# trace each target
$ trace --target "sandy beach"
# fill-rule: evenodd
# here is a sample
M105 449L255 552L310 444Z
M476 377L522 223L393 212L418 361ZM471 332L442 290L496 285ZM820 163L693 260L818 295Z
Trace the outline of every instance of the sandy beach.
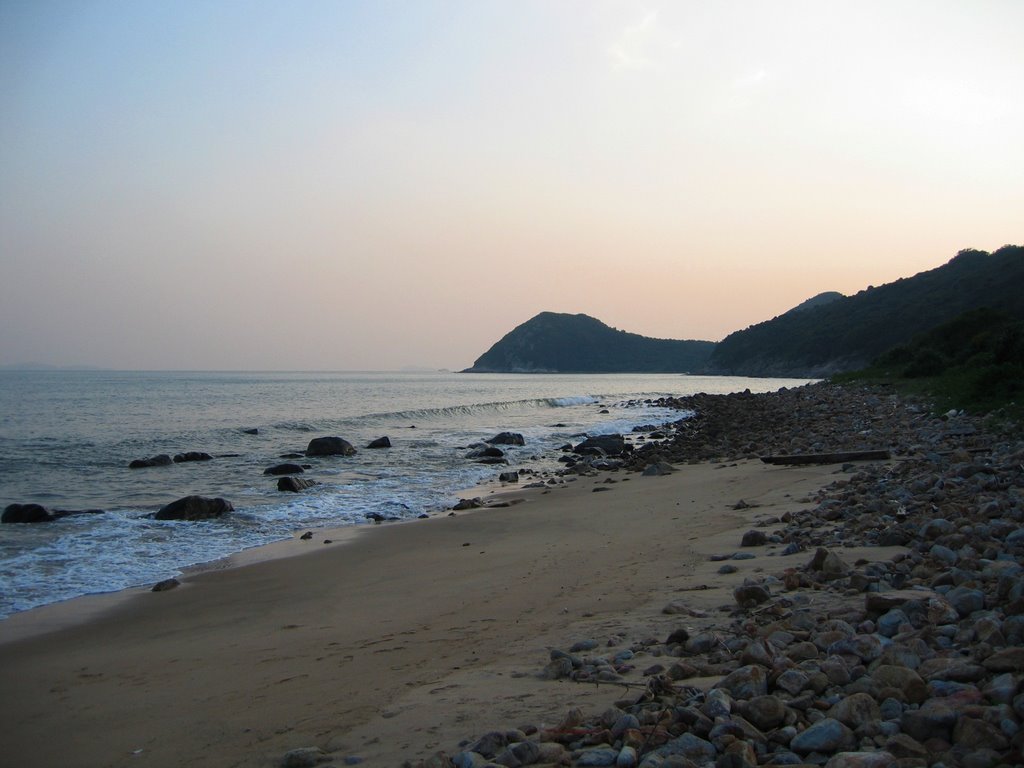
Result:
M88 599L16 616L0 626L0 717L6 758L21 766L271 766L292 748L319 746L339 765L351 757L371 766L394 766L493 728L560 720L569 705L602 708L622 694L622 687L540 680L549 650L584 638L620 635L628 641L700 623L697 619L662 614L664 604L683 597L698 613L731 604L731 588L745 576L773 565L764 555L740 563L737 574L719 576L708 554L736 550L740 534L759 518L795 510L831 478L837 467L779 468L745 460L731 465L707 463L681 467L665 478L622 473L583 478L551 490L510 491L520 504L365 530L347 542L323 543L329 532L286 544L288 557L193 574L177 589L160 593L141 591L90 603ZM739 499L756 506L733 510Z

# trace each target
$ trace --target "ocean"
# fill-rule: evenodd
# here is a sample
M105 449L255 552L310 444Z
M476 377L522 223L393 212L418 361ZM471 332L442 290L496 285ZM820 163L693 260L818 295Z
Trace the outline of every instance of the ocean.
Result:
M366 524L370 513L403 519L442 513L479 483L493 481L501 470L523 467L555 468L559 447L587 435L630 432L634 426L677 420L681 413L644 402L665 395L765 391L807 383L803 380L664 375L527 375L427 373L0 371L0 509L12 503L36 503L62 510L100 509L103 513L65 517L49 524L0 524L0 617L52 602L152 583L245 549L292 537L298 530ZM264 468L283 462L282 454L302 452L312 437L341 436L358 448L356 456L298 459L313 466L303 476L320 484L298 495L277 491L277 478L263 475ZM198 522L158 521L150 517L162 505L189 494L225 497L236 512L218 520ZM523 433L526 446L507 449L510 467L479 465L466 457L468 446L503 431ZM128 468L131 460L189 451L209 452L213 460L138 469ZM390 449L366 450L367 443L387 435Z

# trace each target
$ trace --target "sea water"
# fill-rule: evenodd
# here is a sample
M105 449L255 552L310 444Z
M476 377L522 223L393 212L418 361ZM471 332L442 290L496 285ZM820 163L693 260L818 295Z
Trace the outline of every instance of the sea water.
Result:
M806 383L800 380L662 375L526 375L430 373L266 373L51 371L0 371L0 509L12 503L37 503L60 510L100 509L102 513L70 516L51 523L0 525L0 616L73 597L151 583L177 574L186 566L212 561L242 550L293 536L298 529L366 524L370 514L403 519L442 512L458 500L460 491L495 478L504 467L478 465L466 457L468 446L506 430L524 434L526 446L505 448L511 468L554 466L559 447L587 435L629 432L635 426L677 420L681 413L646 402L664 395L765 391ZM320 484L297 495L277 491L277 477L263 475L287 453L301 453L312 437L340 435L358 448L356 456L298 459L313 465L303 476ZM235 506L234 514L204 522L158 521L151 517L160 506L190 494L225 497ZM213 460L129 470L130 460L191 451L209 452ZM365 450L371 439L389 436L391 449Z

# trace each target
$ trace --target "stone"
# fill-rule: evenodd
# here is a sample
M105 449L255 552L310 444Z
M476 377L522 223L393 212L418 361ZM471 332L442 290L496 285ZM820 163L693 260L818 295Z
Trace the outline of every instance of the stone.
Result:
M525 446L525 440L522 434L509 432L502 432L484 441L485 442L494 445L502 445Z
M180 520L195 521L218 518L234 510L231 503L222 498L209 498L196 495L184 497L162 507L155 515L155 519L162 520Z
M923 744L932 738L949 739L952 728L958 717L958 713L948 703L941 699L930 699L917 710L905 710L901 718L901 730Z
M923 703L928 697L928 686L917 672L908 668L894 665L880 664L871 670L871 677L880 688L892 688L900 690L907 701L916 704Z
M0 523L28 523L51 522L57 518L56 514L44 506L35 503L23 504L14 503L7 506L0 517Z
M263 474L274 476L304 473L304 468L300 465L293 463L281 463L265 469Z
M587 438L572 449L575 453L583 455L619 456L630 449L622 435L600 435Z
M874 698L866 693L855 693L845 697L835 704L828 712L828 716L837 720L854 729L880 719L880 710Z
M723 689L729 692L734 699L751 699L757 696L767 695L767 674L765 668L758 665L746 665L735 670L720 680L714 687Z
M534 764L540 756L539 745L533 741L521 741L510 745L502 752L493 759L496 764L510 768L516 768Z
M993 653L982 661L984 668L992 672L1000 673L1007 672L1020 672L1024 671L1024 647L1017 646L998 650Z
M307 456L330 456L334 455L349 456L356 454L356 449L347 441L340 437L334 436L326 436L312 439L309 443L305 452Z
M961 716L957 721L953 730L953 741L955 745L969 750L973 750L985 747L1000 751L1009 748L1009 743L999 727L978 718Z
M304 747L291 750L283 756L280 764L282 768L311 768L325 762L329 762L331 758L318 747Z
M903 733L898 733L889 738L884 745L885 750L897 758L926 759L929 754L928 749L914 738L907 734Z
M290 492L297 493L317 485L317 481L302 478L288 477L279 478L277 485L278 490L284 492Z
M383 449L393 447L389 438L390 437L384 436L373 440L365 446L368 449Z
M873 752L841 752L835 755L825 764L825 768L892 768L896 763L895 757L890 753L883 751Z
M744 715L753 725L762 730L770 730L776 728L785 721L788 711L784 701L773 695L765 695L763 696L756 696L747 701L743 711Z
M811 725L805 730L797 734L789 744L790 749L798 753L805 754L813 752L827 753L850 749L856 745L856 738L853 733L846 725L831 717L827 717Z
M945 594L945 599L957 612L960 618L966 618L976 611L984 610L985 604L985 594L981 590L973 589L963 586L957 586Z
M760 530L752 529L743 534L741 541L741 547L747 547L760 546L767 543L767 536L765 532Z
M504 472L499 474L499 481L505 483L518 483L520 477L518 471L513 471L509 472Z
M168 591L179 586L180 582L175 578L169 578L156 583L151 590L153 592L159 592Z
M736 587L733 591L733 595L735 600L740 607L747 608L762 604L770 599L770 594L765 587L757 584L750 584Z
M614 766L619 755L619 751L611 748L596 748L594 749L589 749L580 753L575 760L575 765L583 767L595 767Z
M824 548L819 548L807 566L807 570L821 573L826 580L832 580L846 575L850 569L836 554L829 550Z
M173 464L173 460L168 454L159 454L148 458L132 460L129 464L129 468L133 469L146 468L160 466L169 466Z
M177 454L173 457L173 463L179 463L200 462L209 461L214 458L208 453L197 451L190 451Z
M658 462L647 465L642 472L642 476L650 477L651 476L663 476L673 473L676 469L670 464L663 461Z

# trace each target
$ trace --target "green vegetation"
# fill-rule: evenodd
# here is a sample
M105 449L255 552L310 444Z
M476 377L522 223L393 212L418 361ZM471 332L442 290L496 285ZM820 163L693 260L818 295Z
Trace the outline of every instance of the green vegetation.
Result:
M965 249L944 266L917 275L798 311L793 311L728 336L716 348L709 363L709 372L748 375L801 375L822 376L862 368L893 347L973 309L985 306L1005 312L1016 319L1024 319L1024 247L1009 245L991 253Z
M940 410L955 408L981 414L997 412L1018 422L1024 420L1024 322L1008 313L985 308L968 311L953 320L915 337L909 344L897 346L878 357L871 366L863 370L833 377L837 383L862 381L890 385L906 392L927 396L935 401Z
M511 331L481 356L467 372L666 373L697 372L703 367L715 345L707 341L685 341L654 339L614 329L594 318L583 314L568 314L543 312Z

